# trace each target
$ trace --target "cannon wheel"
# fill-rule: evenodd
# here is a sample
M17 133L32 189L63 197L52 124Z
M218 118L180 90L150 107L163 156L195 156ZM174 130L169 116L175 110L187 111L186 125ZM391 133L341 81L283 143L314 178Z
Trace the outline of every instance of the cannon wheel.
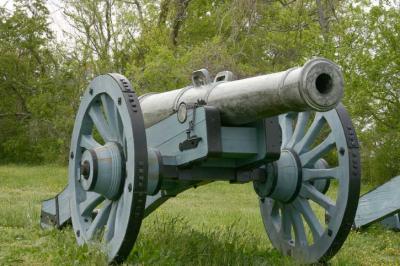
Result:
M110 263L121 262L128 256L136 240L144 214L146 197L147 175L147 145L143 117L139 102L129 82L125 77L118 74L110 74L97 77L93 80L81 100L81 104L76 117L72 139L69 163L69 187L72 195L70 200L72 223L78 244L89 244L99 247L107 256Z
M284 202L270 198L260 198L260 207L265 229L274 247L298 261L305 263L325 262L337 253L346 239L351 229L355 215L359 198L360 182L359 148L355 131L345 108L341 104L335 109L322 113L305 112L284 114L279 117L282 133L282 150L290 150L297 154L301 165L299 173L301 179L298 196L289 202Z

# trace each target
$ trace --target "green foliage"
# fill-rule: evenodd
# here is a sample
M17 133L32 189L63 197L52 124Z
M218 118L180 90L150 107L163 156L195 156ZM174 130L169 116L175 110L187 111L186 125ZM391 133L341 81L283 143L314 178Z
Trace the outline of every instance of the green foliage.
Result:
M33 1L29 6L22 1L16 1L15 6L15 11L10 15L5 9L1 10L0 33L1 38L0 47L0 71L2 78L0 81L0 96L1 100L0 111L2 118L0 121L0 127L7 130L0 130L0 152L3 160L34 160L39 159L36 152L37 146L37 139L30 136L24 132L32 130L41 130L42 122L38 118L32 109L37 96L40 96L46 89L46 84L42 81L46 80L55 67L51 53L48 47L49 41L53 38L48 28L47 21L48 12L42 1ZM24 147L32 147L30 152Z
M66 33L65 43L55 40L49 28L49 14L44 0L22 1L16 2L14 11L0 10L0 162L43 162L50 161L65 162L75 113L79 105L79 96L95 75L111 72L119 72L127 76L140 94L155 91L165 91L186 86L190 81L190 75L195 69L206 68L214 75L221 70L231 70L240 78L258 74L280 71L296 65L300 65L313 56L324 56L338 63L342 68L345 75L346 87L345 103L353 117L362 145L363 179L372 182L381 182L399 173L400 143L400 120L396 117L399 110L399 36L400 28L399 6L388 1L373 4L369 1L306 0L302 1L260 1L238 0L216 1L197 0L121 1L63 0L64 12L75 32Z
M346 96L345 101L353 116L361 142L364 168L363 177L372 182L383 182L389 178L399 174L400 168L398 161L400 154L400 122L398 115L400 108L400 62L398 58L400 37L400 20L398 8L388 7L381 4L371 8L368 13L359 6L349 6L347 18L342 21L341 26L335 35L342 38L338 40L339 48L336 52L337 61L342 67L345 74L346 86Z

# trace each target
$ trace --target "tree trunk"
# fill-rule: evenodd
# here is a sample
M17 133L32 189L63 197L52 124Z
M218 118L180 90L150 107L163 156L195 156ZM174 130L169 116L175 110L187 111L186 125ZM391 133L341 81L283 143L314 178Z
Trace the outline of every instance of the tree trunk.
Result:
M176 15L173 21L172 25L171 40L173 45L176 46L177 46L177 40L179 33L181 27L186 15L187 8L191 0L178 0L177 3L177 10Z
M321 28L322 34L325 42L329 41L328 40L329 26L328 21L326 17L325 11L322 3L321 0L316 0L317 7L318 11L318 18L319 24Z

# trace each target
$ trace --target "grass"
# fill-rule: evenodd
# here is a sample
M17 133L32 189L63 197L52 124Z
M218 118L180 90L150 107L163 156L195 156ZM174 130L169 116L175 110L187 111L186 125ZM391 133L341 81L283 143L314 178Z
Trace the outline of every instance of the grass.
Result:
M206 186L188 191L169 201L144 220L138 240L126 263L137 265L296 265L295 261L283 256L272 247L263 227L258 207L257 198L250 184L238 185L217 182ZM68 228L62 231L54 230L41 230L39 226L40 204L42 200L52 197L62 189L66 183L66 168L53 166L0 166L0 265L107 265L104 256L94 248L85 246L77 247L72 229ZM400 265L400 234L389 231L375 225L362 232L352 232L341 250L330 262L334 265Z

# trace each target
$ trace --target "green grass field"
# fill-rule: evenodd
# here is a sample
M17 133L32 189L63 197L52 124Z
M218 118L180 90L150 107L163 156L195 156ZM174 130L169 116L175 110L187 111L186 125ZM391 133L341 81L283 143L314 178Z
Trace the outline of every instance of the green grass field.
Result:
M218 182L199 188L190 190L169 201L144 220L138 240L126 264L145 265L297 265L291 258L284 257L272 247L264 230L258 207L257 198L250 184L242 185L232 185ZM95 247L77 247L72 229L68 228L62 231L53 230L43 231L39 226L40 204L42 200L53 196L60 191L66 183L67 168L51 166L30 167L24 166L0 166L0 265L107 265L104 257ZM330 261L334 265L400 265L400 234L385 230L378 225L361 232L352 232L341 251Z

